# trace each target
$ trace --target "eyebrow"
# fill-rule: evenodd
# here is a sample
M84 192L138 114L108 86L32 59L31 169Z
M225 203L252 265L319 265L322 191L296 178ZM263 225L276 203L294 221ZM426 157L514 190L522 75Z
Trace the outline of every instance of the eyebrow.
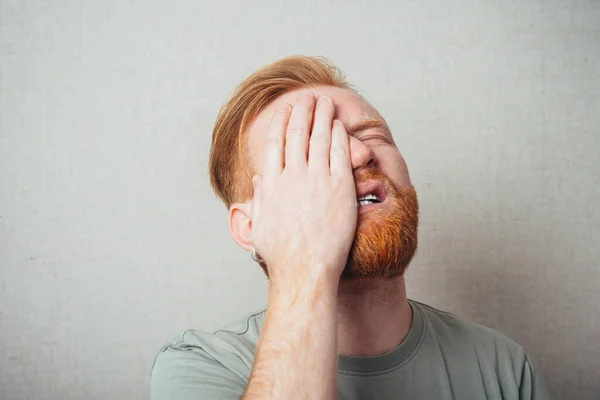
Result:
M347 133L350 135L355 137L365 130L373 128L379 128L389 133L389 129L386 124L382 121L377 119L366 119L357 122L347 127Z

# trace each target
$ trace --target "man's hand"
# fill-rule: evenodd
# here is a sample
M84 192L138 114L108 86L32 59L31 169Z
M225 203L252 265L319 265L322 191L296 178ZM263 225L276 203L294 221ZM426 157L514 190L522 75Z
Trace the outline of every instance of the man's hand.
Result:
M255 192L252 202L252 238L255 248L267 264L269 275L269 300L248 385L242 399L333 399L337 397L336 383L337 375L337 292L340 276L346 263L356 229L357 219L356 193L349 153L349 139L342 122L333 120L334 104L330 97L320 97L316 105L313 94L303 92L293 107L279 108L273 116L265 146L262 178L255 176L253 180Z
M349 154L349 140L343 124L338 120L334 120L334 105L331 97L321 96L315 105L314 94L302 91L293 107L287 105L276 110L272 118L264 149L262 176L253 177L254 193L252 204L252 241L259 254L267 263L270 283L286 290L290 284L295 285L300 281L309 281L315 278L324 278L337 282L344 268L356 230L357 216L356 192Z

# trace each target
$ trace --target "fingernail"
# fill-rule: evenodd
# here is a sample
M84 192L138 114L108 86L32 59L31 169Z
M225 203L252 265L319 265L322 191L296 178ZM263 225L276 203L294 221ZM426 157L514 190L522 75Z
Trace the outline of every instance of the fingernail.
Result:
M292 107L289 103L286 102L285 105L281 105L277 108L279 112L285 113L283 112L289 112Z
M314 99L314 93L311 91L300 91L302 92L298 93L297 101L299 101L304 98L305 99L307 98Z

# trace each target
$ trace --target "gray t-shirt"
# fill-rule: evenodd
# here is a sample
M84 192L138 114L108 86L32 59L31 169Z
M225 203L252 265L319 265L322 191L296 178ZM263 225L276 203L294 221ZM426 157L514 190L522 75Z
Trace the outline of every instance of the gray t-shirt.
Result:
M346 400L363 399L441 400L450 399L549 399L549 394L542 379L535 371L521 346L496 331L464 320L450 313L441 311L421 303L409 300L414 315L407 337L398 347L382 355L369 357L339 356L338 371L338 398ZM159 400L239 399L248 381L265 311L249 314L224 328L211 333L194 330L188 330L161 349L153 366L151 380L151 399Z

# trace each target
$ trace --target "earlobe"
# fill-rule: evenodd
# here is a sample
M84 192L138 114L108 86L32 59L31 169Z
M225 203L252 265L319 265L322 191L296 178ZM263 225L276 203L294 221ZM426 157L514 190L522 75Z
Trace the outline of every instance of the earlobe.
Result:
M242 248L248 251L250 251L253 247L251 239L252 228L251 213L251 206L249 201L245 203L236 203L231 205L229 209L229 231L234 241Z

